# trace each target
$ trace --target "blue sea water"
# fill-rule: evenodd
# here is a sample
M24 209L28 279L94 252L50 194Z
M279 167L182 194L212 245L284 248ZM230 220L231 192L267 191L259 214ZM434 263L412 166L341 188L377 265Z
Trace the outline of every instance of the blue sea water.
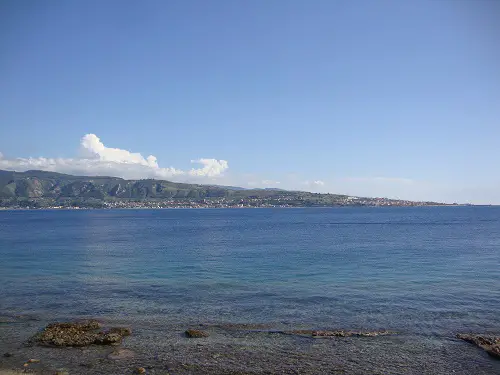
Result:
M233 322L283 324L297 327L363 329L388 329L412 335L453 337L457 332L500 332L500 207L439 207L393 208L230 209L110 210L66 211L0 211L0 315L28 314L48 321L89 316L144 324L163 322L167 324Z

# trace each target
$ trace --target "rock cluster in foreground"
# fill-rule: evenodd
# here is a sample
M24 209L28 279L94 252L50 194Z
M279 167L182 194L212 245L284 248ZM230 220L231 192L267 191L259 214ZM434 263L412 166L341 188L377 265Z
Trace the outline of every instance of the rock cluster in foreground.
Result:
M80 347L94 344L103 345L108 345L121 342L123 337L132 334L129 328L116 327L105 330L101 330L101 324L93 319L88 321L78 322L54 323L49 325L41 332L34 336L33 341L41 345L62 347L67 346L71 346Z
M458 338L468 342L472 343L486 351L490 355L500 359L500 337L482 335L466 334L458 334L457 337Z

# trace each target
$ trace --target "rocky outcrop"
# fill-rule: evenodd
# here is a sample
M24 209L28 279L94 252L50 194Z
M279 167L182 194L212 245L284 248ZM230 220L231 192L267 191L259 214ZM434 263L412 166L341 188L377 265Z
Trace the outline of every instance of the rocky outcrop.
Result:
M121 342L122 338L130 334L131 330L127 328L115 327L108 330L100 330L101 326L100 323L94 320L79 322L70 322L49 324L43 331L34 336L33 341L41 345L61 347L70 346L80 347L94 344L103 345L108 345Z
M474 344L484 350L490 355L499 359L500 359L500 336L477 335L473 334L458 334L457 337L458 338L468 342Z

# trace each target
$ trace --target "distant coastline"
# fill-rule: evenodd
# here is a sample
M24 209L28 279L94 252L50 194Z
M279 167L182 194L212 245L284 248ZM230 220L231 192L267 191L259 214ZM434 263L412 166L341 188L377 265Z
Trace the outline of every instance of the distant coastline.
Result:
M398 208L411 207L415 208L422 207L496 207L499 205L484 205L462 204L441 204L435 205L430 204L426 205L369 205L321 206L231 206L223 207L201 206L180 206L158 207L141 206L123 207L81 207L77 206L73 207L69 206L65 207L0 207L0 211L22 211L45 210L57 211L74 210L166 210L217 209L277 209L292 209L315 208L322 209L329 208L333 209L340 208Z
M179 183L161 180L126 180L121 178L101 176L76 176L37 170L22 172L6 171L0 170L0 209L85 209L140 208L155 209L178 208L283 208L306 207L371 207L390 206L403 207L426 206L457 206L458 204L448 204L436 202L423 202L398 199L361 197L342 194L319 193L273 189L247 189L235 187Z

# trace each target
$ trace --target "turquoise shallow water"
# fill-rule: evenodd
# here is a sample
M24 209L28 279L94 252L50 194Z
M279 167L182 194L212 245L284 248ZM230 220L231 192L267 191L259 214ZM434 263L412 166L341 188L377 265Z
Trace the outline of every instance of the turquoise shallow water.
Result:
M25 314L46 321L90 316L132 324L235 323L249 322L318 328L389 329L409 335L432 337L451 337L459 331L500 333L500 207L423 207L416 208L250 209L60 211L0 211L0 315Z

